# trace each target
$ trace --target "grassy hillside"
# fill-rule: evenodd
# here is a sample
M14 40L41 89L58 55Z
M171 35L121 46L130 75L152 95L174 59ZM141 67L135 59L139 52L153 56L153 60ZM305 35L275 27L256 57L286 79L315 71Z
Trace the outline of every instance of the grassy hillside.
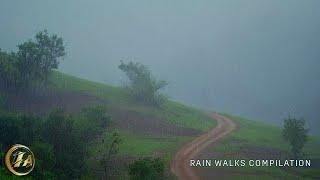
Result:
M170 101L161 108L156 108L135 103L125 91L121 88L111 86L82 79L58 72L54 72L52 80L53 84L51 89L65 91L75 93L79 93L94 96L106 101L106 107L112 110L116 109L120 109L121 113L125 113L130 112L130 114L138 113L142 116L153 118L158 118L171 125L184 128L193 129L200 132L204 132L215 126L215 122L206 114L194 108L185 106L176 102ZM187 136L173 136L171 135L160 137L156 135L144 135L143 132L138 135L124 129L118 129L118 130L125 140L121 146L120 151L122 155L131 155L136 156L147 155L157 151L169 150L170 152L176 148L179 144L188 140L193 137ZM99 149L100 144L98 144L95 148ZM114 113L110 110L111 115ZM117 122L117 119L113 120Z
M240 117L224 114L226 116L232 119L238 124L238 129L234 132L225 138L217 145L211 147L206 151L218 154L215 158L219 159L277 159L285 157L288 155L290 149L289 144L282 139L281 128L259 122L248 120ZM305 159L311 159L313 163L313 168L289 168L267 167L253 167L219 168L219 171L224 171L229 174L228 178L235 179L245 176L252 179L268 179L272 178L281 179L291 179L312 178L319 179L320 177L319 167L320 157L320 139L317 137L310 137L304 149Z
M121 172L118 178L126 177L127 164L136 158L147 156L163 157L168 166L170 158L179 146L211 128L215 126L216 122L208 115L200 110L171 101L166 102L161 108L154 107L136 103L122 88L82 79L56 71L51 75L50 86L33 97L17 96L13 94L8 97L10 106L16 111L29 112L45 114L60 106L76 116L79 115L79 111L84 107L95 104L102 104L107 110L112 119L111 124L101 135L87 145L89 156L87 162L89 169L99 175L102 171L98 161L100 152L104 152L110 143L109 139L112 132L118 132L122 140L119 149L119 154L118 161ZM0 96L0 105L4 100L5 96Z
M176 150L184 143L189 141L204 132L215 126L216 122L207 114L197 109L183 105L173 101L169 101L159 108L136 103L122 88L117 87L82 79L56 71L52 74L50 86L45 91L40 93L40 98L29 97L16 97L12 95L8 97L0 93L0 108L7 106L9 101L10 106L15 107L17 111L28 111L43 114L61 106L77 116L82 108L92 104L101 104L105 107L112 118L112 124L107 128L94 141L87 143L88 158L86 162L90 171L94 172L93 177L102 173L102 171L98 161L100 152L103 152L110 142L110 134L117 131L123 141L119 148L119 154L115 166L119 167L120 174L118 174L116 179L120 179L127 178L127 167L128 163L137 158L147 156L162 157L168 165L171 157ZM224 114L234 120L239 126L237 130L226 137L215 146L210 147L203 155L203 158L211 157L225 159L276 159L284 155L288 154L289 146L282 138L280 128L258 122L247 120L242 118ZM245 176L248 179L268 179L272 178L291 179L298 179L302 177L315 178L320 178L318 168L320 160L320 138L311 137L305 148L306 159L310 159L318 163L317 167L306 169L255 168L220 168L209 170L223 173L227 178L238 179ZM80 120L78 126L85 126ZM9 179L13 176L5 176ZM0 174L1 178L5 177Z
M121 88L108 85L78 78L73 76L68 75L58 72L54 72L52 78L52 82L53 84L52 89L56 89L74 93L81 93L91 95L107 101L109 108L120 108L125 110L138 112L144 115L150 115L161 118L169 123L177 125L183 127L195 129L204 132L213 127L216 123L212 119L202 112L194 108L190 107L171 101L167 103L160 109L135 103L125 91Z
M155 118L159 119L170 126L175 126L179 128L192 129L198 132L194 135L182 134L178 136L173 134L154 134L140 132L144 130L140 128L138 133L125 129L120 128L112 129L112 131L117 131L124 140L120 146L120 155L127 161L134 157L153 156L161 156L169 164L170 158L179 146L195 137L195 135L206 131L215 126L215 121L205 113L194 108L190 107L171 101L167 102L163 107L159 108L138 104L132 100L128 94L121 88L82 79L55 71L52 78L52 85L51 90L56 91L61 91L79 94L84 94L96 97L105 101L104 103L113 118L113 121L118 122L118 114L114 112L118 112L127 114L128 112L129 119L139 114L139 117L149 117L150 121ZM96 156L96 154L104 150L104 149L109 142L105 140L102 144L97 138L97 141L90 144L89 149L90 156ZM97 167L97 162L89 160L88 164L93 168ZM110 132L106 131L104 134L107 139Z

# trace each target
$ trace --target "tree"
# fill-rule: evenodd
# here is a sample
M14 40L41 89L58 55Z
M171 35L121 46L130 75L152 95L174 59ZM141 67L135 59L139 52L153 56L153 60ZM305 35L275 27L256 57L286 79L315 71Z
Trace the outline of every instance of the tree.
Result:
M45 30L37 33L35 37L36 41L36 45L38 49L39 53L40 67L41 73L43 76L44 80L47 80L49 72L53 69L57 69L59 64L59 58L65 56L65 48L63 44L63 39L55 34L51 35L48 34L47 30Z
M8 148L12 145L18 142L20 137L19 124L19 120L17 115L5 114L0 116L0 143L3 149L4 150Z
M0 88L3 88L3 90L7 90L15 84L17 77L17 69L15 65L17 61L17 58L15 53L9 53L5 52L0 49L0 84L4 85Z
M100 163L101 164L103 168L105 173L105 177L109 176L108 175L108 171L112 157L116 155L117 154L119 150L119 146L122 141L119 134L115 132L112 134L110 146L106 147L106 151L107 150L102 156L102 160L101 158ZM102 140L103 142L104 144L104 140Z
M28 87L32 81L36 81L42 84L47 82L49 74L53 69L57 69L59 64L59 58L65 56L65 49L63 43L63 39L54 34L50 36L46 30L37 33L35 37L35 41L30 40L22 44L18 45L17 60L17 64L16 64L20 78L18 82L20 87Z
M105 106L99 105L90 105L83 108L82 107L81 114L77 119L77 121L75 121L75 128L78 135L82 140L82 141L87 142L92 141L92 140L97 138L100 134L106 130L111 123L111 116L107 114L107 109Z
M297 158L301 157L302 153L302 150L304 146L307 141L308 135L308 129L306 129L305 124L305 120L303 119L298 119L290 117L288 117L288 118L284 120L283 135L284 139L290 143L291 147L291 151L293 158L297 159Z
M0 83L5 85L5 89L3 90L8 90L8 87L13 87L12 89L16 90L23 89L29 87L35 83L39 83L41 85L46 84L51 71L58 68L59 60L66 54L65 49L62 38L54 34L50 36L46 29L37 33L35 37L35 41L30 40L19 45L18 46L18 50L15 54L14 52L8 53L0 50Z
M164 161L159 158L155 158L147 157L145 158L139 159L135 161L131 164L129 166L129 171L130 179L135 180L140 180L159 179L163 179L164 175Z
M40 71L40 65L39 58L40 56L37 48L36 43L30 41L22 44L18 46L17 58L18 60L16 64L18 72L18 77L16 83L16 87L20 89L28 87L32 82L33 81L40 79L41 76Z
M5 114L0 114L0 142L4 147L8 148L12 145L18 143L20 143L28 146L32 144L36 138L38 133L38 124L39 120L36 116L23 114L22 115L18 114L14 114L4 113Z
M84 161L84 150L82 142L80 138L75 135L74 130L74 120L71 116L67 114L62 110L56 110L51 113L46 121L42 130L42 136L45 142L53 145L53 150L56 161L55 167L54 168L57 175L62 176L58 179L76 179L80 177L81 173L83 173Z
M36 179L56 179L56 178L53 172L54 172L55 169L54 168L56 162L56 158L54 154L53 147L51 144L47 143L39 142L35 142L32 146L31 148L33 152L36 156L36 164L34 172L33 170L33 175L35 178Z
M126 64L121 61L121 64L119 65L119 69L123 71L127 76L129 80L130 84L126 87L136 100L144 103L150 105L155 105L159 106L160 105L164 102L165 98L162 94L159 93L159 90L165 87L168 83L165 81L159 81L154 78L148 68L144 65L140 63L138 63L130 62Z

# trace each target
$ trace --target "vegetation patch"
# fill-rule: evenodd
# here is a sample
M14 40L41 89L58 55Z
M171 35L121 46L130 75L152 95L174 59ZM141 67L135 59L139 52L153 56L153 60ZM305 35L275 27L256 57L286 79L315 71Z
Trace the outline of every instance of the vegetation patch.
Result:
M64 74L57 71L52 72L52 81L53 85L52 89L58 89L64 91L76 93L80 93L89 95L100 98L108 102L107 107L111 109L117 108L118 109L122 109L122 111L134 111L146 116L153 116L166 121L171 124L174 124L178 126L198 130L205 132L215 126L216 122L210 116L195 108L190 107L171 101L167 101L159 108L151 106L147 106L142 104L138 104L130 98L130 96L124 89L104 84L81 79L76 77Z
M224 158L228 159L232 158L239 159L247 159L251 158L262 159L260 158L269 159L289 158L289 154L290 148L289 143L284 140L281 129L278 127L269 125L259 122L248 120L240 117L224 114L226 116L235 121L239 127L237 130L226 137L216 145L209 148L208 151L215 152L221 152L217 158ZM313 178L320 177L317 165L311 168L290 168L268 167L245 167L227 168L228 172L237 171L247 176L253 173L272 174L271 177L282 178L300 179L302 177ZM320 149L320 141L318 137L310 137L306 144L303 152L304 154L303 159L311 159L315 164L320 163L316 160L320 158L320 153L316 150ZM236 179L236 175L231 177Z
M182 137L184 136L174 137L171 136L167 137L163 137L141 136L124 131L118 130L118 132L122 140L123 140L119 147L119 155L127 155L135 157L145 156L152 155L156 152L160 152L165 155L169 155L169 154L174 152L180 145L189 140L193 137ZM101 151L106 145L106 144L110 143L110 138L109 134L113 132L107 132L103 135L104 141L99 143L95 142L90 147L90 153L95 154Z

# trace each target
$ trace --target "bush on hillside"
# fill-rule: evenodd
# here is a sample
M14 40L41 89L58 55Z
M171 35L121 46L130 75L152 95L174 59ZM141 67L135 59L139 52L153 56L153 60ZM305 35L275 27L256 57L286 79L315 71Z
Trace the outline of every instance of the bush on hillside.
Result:
M107 127L111 120L111 116L107 114L107 109L105 106L99 105L95 105L93 106L88 106L82 109L82 112L83 116L93 123L94 123L98 126L102 127L103 128Z
M290 143L291 147L291 152L294 159L297 159L301 157L302 155L302 150L304 146L307 141L308 137L308 130L305 126L305 120L303 119L298 119L290 117L284 120L283 135L284 139Z
M132 96L139 102L146 103L144 104L159 106L164 103L166 99L164 95L162 95L159 91L164 88L167 84L167 82L165 81L159 81L154 78L151 73L149 69L144 65L140 63L138 63L130 62L126 64L121 61L121 64L119 65L119 69L123 71L127 76L129 80L129 85L126 86L126 87Z
M76 136L74 125L74 120L71 116L67 114L62 110L56 110L51 113L46 121L43 126L43 137L45 142L49 143L53 145L53 151L56 158L56 162L54 168L55 171L59 178L79 178L82 173L84 166L84 151L83 144L80 138Z
M86 142L88 142L94 139L105 130L110 125L111 121L111 117L108 115L106 107L98 105L93 105L95 106L90 106L83 108L80 114L80 117L78 117L76 123L75 121L75 126L76 132L80 138Z
M164 175L164 167L165 169L164 161L159 158L155 158L147 157L145 158L139 159L135 161L131 164L129 166L129 171L130 179L135 180L146 180L155 179L153 180L159 179L163 179Z
M1 114L0 117L0 142L5 148L9 148L12 145L18 143L24 144L29 146L37 139L39 132L38 126L39 118L36 117L31 115L9 114Z

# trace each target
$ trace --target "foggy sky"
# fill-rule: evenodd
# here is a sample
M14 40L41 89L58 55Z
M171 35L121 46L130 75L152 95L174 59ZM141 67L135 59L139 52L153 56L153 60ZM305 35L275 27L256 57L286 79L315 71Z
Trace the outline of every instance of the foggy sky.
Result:
M197 106L240 115L254 119L278 124L290 114L305 117L314 134L319 127L320 87L320 0L222 0L218 1L208 0L124 0L102 1L58 0L51 1L31 0L26 1L10 0L0 0L0 48L7 50L16 50L16 45L33 37L36 32L45 29L52 33L56 33L64 38L67 49L67 55L60 67L61 71L92 80L118 85L122 82L124 77L117 67L120 61L138 61L147 65L159 79L167 80L170 84L165 91L172 99Z

